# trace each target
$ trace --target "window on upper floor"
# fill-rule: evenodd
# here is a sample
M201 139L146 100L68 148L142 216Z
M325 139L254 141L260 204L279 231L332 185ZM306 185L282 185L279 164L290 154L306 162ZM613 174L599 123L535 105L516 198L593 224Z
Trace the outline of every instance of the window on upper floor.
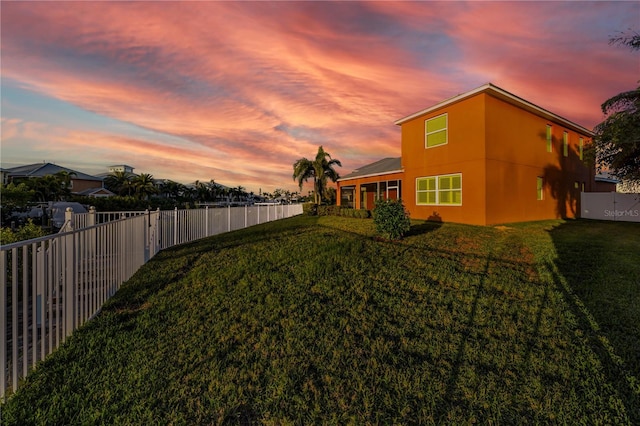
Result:
M429 119L425 121L425 148L430 148L445 144L448 142L447 122L447 115L446 113L439 116Z
M564 157L567 157L568 156L568 152L569 138L568 132L565 131L563 134L563 153Z
M546 144L547 152L551 153L552 151L552 127L551 125L547 125L546 130Z
M462 193L461 181L462 175L460 173L456 174L416 178L416 205L462 205L461 197Z
M579 159L582 160L583 160L583 155L584 141L582 137L580 137L579 140Z

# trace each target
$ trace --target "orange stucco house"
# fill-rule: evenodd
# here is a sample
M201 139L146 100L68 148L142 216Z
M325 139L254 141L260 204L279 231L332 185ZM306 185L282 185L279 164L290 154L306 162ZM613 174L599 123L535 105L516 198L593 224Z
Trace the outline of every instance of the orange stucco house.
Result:
M580 193L595 191L595 170L583 161L583 150L594 136L591 131L502 89L492 84L487 84L396 121L401 128L401 157L384 159L354 171L338 180L339 205L355 208L372 209L376 198L401 198L412 218L483 225L557 218L573 218L579 214Z

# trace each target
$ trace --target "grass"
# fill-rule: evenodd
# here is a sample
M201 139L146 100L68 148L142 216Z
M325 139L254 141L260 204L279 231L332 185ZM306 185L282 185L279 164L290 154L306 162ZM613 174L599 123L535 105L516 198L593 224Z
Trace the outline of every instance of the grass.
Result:
M638 424L640 420L640 291L640 227L636 224L587 221L529 223L498 228L415 222L404 241L391 243L376 240L372 221L332 217L297 217L219 236L164 251L141 269L90 323L84 326L29 376L21 389L2 408L3 424L546 424Z

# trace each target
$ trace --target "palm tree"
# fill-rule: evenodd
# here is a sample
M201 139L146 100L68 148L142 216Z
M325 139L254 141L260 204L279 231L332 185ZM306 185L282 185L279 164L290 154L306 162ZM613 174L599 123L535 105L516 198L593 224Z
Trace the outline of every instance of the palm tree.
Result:
M183 194L185 188L183 184L170 180L165 180L157 184L158 190L159 195L164 198L170 199L174 201L179 201Z
M247 195L244 187L240 186L239 186L231 189L231 196L233 197L237 197L237 201L239 202L242 197Z
M205 183L198 180L196 180L195 183L196 194L197 201L202 202L208 201L210 198L210 190L209 186Z
M131 181L137 197L145 200L149 198L149 196L158 192L158 190L156 186L152 175L150 174L143 173L135 177Z
M131 195L134 189L131 182L133 175L130 173L123 171L113 171L105 177L104 181L106 188L115 193L122 196L127 195Z
M61 195L63 199L71 194L71 187L72 177L76 177L77 175L75 172L71 171L62 170L54 174L54 177L59 181L61 188Z
M30 189L34 191L40 201L58 201L65 193L62 182L61 182L60 178L54 175L46 175L41 177L29 178L25 182Z
M212 201L217 201L218 194L220 189L220 186L213 180L215 179L211 179L209 183L207 183L207 185L209 189L210 196Z
M309 178L313 178L314 185L315 204L319 205L326 191L328 178L334 183L339 179L339 175L333 167L335 165L342 167L340 161L336 159L332 159L329 153L325 152L322 146L320 146L314 161L309 160L306 158L302 158L296 161L293 166L293 179L297 181L301 190L304 182L306 182Z

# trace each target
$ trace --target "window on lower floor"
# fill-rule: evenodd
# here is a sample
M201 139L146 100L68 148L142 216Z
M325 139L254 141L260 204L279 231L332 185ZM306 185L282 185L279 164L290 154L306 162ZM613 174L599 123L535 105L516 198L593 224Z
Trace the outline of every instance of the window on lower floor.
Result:
M537 177L537 200L543 200L543 184L544 182L542 177Z
M355 208L355 199L354 195L355 191L355 185L350 187L342 187L340 191L341 202L341 206L348 208Z
M461 184L462 174L451 174L447 175L424 177L416 179L416 204L421 205L462 205L462 188Z

